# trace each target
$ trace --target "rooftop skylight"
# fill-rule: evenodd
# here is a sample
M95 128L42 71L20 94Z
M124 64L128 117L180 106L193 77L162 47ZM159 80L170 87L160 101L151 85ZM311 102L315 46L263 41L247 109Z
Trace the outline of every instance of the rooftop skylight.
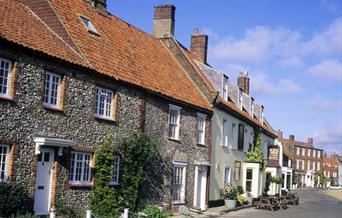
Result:
M95 35L99 35L99 34L92 23L89 19L83 16L80 16L81 19L84 24L89 32Z

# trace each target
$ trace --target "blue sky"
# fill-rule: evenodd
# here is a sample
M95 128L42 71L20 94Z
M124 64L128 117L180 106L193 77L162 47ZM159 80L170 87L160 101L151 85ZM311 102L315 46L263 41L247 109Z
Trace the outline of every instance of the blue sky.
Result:
M174 4L176 8L176 17L175 38L189 48L190 36L196 26L201 32L209 34L209 41L208 62L218 70L226 72L234 83L239 72L247 70L251 78L251 94L257 101L265 106L265 114L274 129L281 129L286 137L290 134L294 134L298 140L305 140L309 137L314 137L314 142L317 147L323 148L329 153L335 152L342 153L342 1L338 0L238 0L218 0L214 1L202 0L178 0L150 1L132 0L128 1L120 0L107 0L109 11L124 20L148 33L153 33L153 9L155 4Z

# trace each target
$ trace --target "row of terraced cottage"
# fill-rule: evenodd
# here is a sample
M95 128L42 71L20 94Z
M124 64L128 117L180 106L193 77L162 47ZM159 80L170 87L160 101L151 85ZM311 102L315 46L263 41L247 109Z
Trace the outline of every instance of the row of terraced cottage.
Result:
M225 73L218 72L207 63L207 53L208 37L195 30L191 38L191 49L187 49L174 38L175 20L175 7L171 5L155 5L154 28L153 37L107 12L105 0L14 0L10 1L0 0L0 170L1 180L18 182L28 187L35 213L39 215L46 214L55 207L57 198L63 199L66 204L74 208L83 209L88 207L94 175L93 158L97 142L102 140L108 132L116 142L132 131L146 133L156 138L160 160L149 168L151 183L144 188L144 202L158 204L174 209L182 205L192 206L203 210L220 199L220 191L224 184L231 183L241 185L254 196L261 194L266 184L266 176L276 176L288 171L286 167L281 168L283 161L280 141L263 115L264 107L256 102L249 94L249 78L247 73L240 73L237 85L233 84ZM255 131L261 134L264 156L268 162L266 170L262 170L259 163L246 161L246 154L253 144ZM120 154L113 151L115 162L112 182L113 188L120 188Z

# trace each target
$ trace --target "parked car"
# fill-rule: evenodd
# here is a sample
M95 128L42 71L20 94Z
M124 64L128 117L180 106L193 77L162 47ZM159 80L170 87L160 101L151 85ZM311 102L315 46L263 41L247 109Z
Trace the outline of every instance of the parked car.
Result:
M334 185L327 188L330 190L342 190L342 185Z

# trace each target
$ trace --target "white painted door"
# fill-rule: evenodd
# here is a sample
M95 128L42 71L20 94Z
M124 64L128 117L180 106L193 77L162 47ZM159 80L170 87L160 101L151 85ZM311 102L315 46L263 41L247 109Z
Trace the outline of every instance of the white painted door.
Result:
M49 213L50 201L50 187L51 177L52 165L54 157L54 152L52 149L48 149L42 148L37 160L37 173L36 178L35 193L34 210L36 215L46 215Z
M205 167L198 167L197 185L197 193L196 206L198 207L202 210L206 210L206 192L207 174L207 169L206 171Z

